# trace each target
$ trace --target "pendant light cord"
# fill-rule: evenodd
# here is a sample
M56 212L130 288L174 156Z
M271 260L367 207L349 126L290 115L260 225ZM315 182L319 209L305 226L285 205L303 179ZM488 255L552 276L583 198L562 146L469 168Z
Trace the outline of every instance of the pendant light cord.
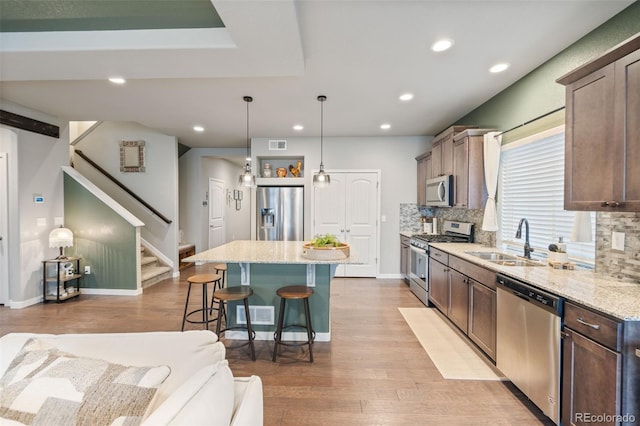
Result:
M321 162L320 164L322 169L323 165L323 120L324 122L323 115L323 106L325 99L326 101L326 96L322 95L321 95L317 98L319 102L320 100L321 106Z
M246 96L243 98L246 103L246 120L247 140L247 144L246 142L247 150L247 163L249 162L250 154L250 149L249 128L249 103L253 101L253 98L249 96Z

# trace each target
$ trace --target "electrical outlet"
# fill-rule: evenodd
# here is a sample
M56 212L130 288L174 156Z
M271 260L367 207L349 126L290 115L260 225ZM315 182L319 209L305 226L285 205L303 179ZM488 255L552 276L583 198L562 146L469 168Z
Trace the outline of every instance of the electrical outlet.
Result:
M612 250L615 250L624 251L625 247L625 233L619 232L612 232Z
M91 267L87 265L87 266L84 267L84 274L88 275L91 274Z

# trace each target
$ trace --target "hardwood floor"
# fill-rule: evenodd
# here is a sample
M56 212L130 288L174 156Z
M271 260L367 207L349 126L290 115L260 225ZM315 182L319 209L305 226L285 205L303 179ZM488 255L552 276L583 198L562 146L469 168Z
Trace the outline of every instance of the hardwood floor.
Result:
M235 376L259 375L264 383L264 425L528 425L553 424L511 384L495 381L470 381L444 380L415 337L397 307L423 307L401 280L339 279L332 281L331 296L332 341L314 343L314 364L308 363L305 348L286 347L275 364L271 360L272 342L256 341L257 362L250 361L247 347L228 349L227 356ZM180 330L186 292L186 278L196 273L211 272L211 266L205 265L184 270L181 278L168 279L145 290L141 297L83 295L74 300L59 304L41 304L17 310L0 307L0 335L15 332L66 333L122 332ZM192 296L195 305L201 299Z

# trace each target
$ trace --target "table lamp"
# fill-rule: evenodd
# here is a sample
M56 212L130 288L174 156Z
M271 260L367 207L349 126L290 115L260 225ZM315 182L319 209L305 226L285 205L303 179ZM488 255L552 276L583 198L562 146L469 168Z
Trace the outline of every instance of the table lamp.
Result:
M73 246L73 234L71 230L67 228L65 228L61 225L60 227L52 230L49 235L49 248L59 248L60 254L56 259L64 259L68 258L64 255L64 247L68 247Z

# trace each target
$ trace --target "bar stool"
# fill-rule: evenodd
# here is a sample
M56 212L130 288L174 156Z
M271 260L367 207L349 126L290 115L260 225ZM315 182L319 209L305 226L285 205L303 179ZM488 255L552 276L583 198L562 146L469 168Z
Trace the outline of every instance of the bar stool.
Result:
M220 288L224 287L226 282L225 278L226 278L227 265L223 263L222 264L218 264L214 265L214 268L217 274L221 273L222 277L221 283L220 284Z
M313 364L313 356L312 345L315 338L315 332L312 327L309 303L309 297L314 294L313 288L305 286L299 285L297 286L288 286L279 288L276 293L281 299L279 315L277 327L274 337L275 342L273 355L272 359L275 363L279 345L292 346L309 345L309 360ZM297 299L302 299L304 303L306 325L291 324L289 325L283 325L286 304L286 300L294 300ZM294 328L292 327L305 328L307 332L307 341L291 343L286 343L282 342L282 331L288 328Z
M220 274L221 273L222 278L220 282L219 281L218 286L221 290L225 285L225 279L226 277L227 265L223 263L222 264L218 264L214 265L215 272L216 274ZM211 310L215 309L213 308L215 296L214 296L216 288L216 284L214 282L214 293L212 296L211 302L210 307L211 305ZM226 315L225 318L226 320Z
M209 314L213 307L208 306L208 284L213 282L214 289L221 279L221 275L215 274L199 274L187 278L188 284L188 289L182 323L181 331L184 331L185 323L187 322L195 324L204 324L205 329L208 329L209 323L215 321L215 319L210 319ZM193 284L202 286L202 307L187 313L190 296L191 288ZM200 321L189 319L190 315L202 312L202 320Z
M218 314L216 328L216 333L220 338L220 334L229 330L246 329L248 336L248 343L250 350L252 360L255 361L256 359L254 347L255 332L252 330L251 323L248 299L253 294L253 290L245 286L233 287L222 288L214 292L214 296L219 302ZM225 320L225 328L221 330L221 324L222 316L225 310L224 302L235 301L239 301L242 300L244 304L246 327L240 326L228 327Z

